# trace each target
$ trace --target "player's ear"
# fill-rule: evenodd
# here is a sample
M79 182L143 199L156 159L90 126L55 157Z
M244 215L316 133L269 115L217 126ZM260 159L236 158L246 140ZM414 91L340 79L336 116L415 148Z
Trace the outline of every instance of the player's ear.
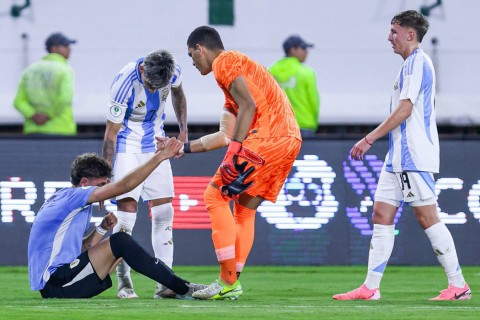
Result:
M407 39L408 41L412 41L414 39L415 35L416 34L412 31L409 31L408 34Z
M79 185L80 187L84 187L88 185L88 179L84 177L82 178L81 179Z

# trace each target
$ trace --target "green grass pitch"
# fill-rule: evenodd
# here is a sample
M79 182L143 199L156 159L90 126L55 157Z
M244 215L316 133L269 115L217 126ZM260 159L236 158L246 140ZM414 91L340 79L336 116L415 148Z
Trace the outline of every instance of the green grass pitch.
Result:
M81 300L42 299L38 293L29 290L27 271L26 267L0 267L0 319L83 319L129 319L133 320L152 319L247 319L251 320L262 319L389 319L419 319L423 320L438 319L480 319L480 267L476 266L463 267L463 272L472 290L472 300L466 301L432 302L427 300L447 286L446 279L440 266L432 267L389 266L386 270L381 289L382 298L378 301L332 301L332 294L348 291L360 285L364 279L366 267L268 267L246 267L241 277L244 293L238 301L202 301L156 300L152 298L154 290L154 282L134 272L135 289L141 299L133 300L120 300L116 298L116 289L111 288L96 298ZM218 267L194 267L179 266L174 268L179 275L193 282L210 284L218 274ZM115 287L116 279L112 277Z

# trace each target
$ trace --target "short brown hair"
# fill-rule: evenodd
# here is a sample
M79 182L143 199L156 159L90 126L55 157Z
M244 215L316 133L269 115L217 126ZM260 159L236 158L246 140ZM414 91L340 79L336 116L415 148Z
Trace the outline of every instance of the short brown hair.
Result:
M105 177L110 179L112 175L112 170L110 164L103 158L94 153L85 153L77 157L72 164L71 169L71 181L74 186L78 186L82 178L101 178Z
M429 27L429 23L426 17L420 13L414 10L408 10L395 15L391 21L391 24L398 24L403 27L410 27L416 30L417 36L417 40L421 43L425 34L427 33Z

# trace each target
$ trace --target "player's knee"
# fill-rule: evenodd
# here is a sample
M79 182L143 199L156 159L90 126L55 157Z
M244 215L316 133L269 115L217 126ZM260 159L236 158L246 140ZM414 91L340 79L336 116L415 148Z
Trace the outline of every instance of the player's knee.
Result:
M256 210L248 208L238 203L234 203L234 212L235 220L238 222L253 220L254 219L256 214Z
M126 198L118 200L117 199L117 204L118 210L128 212L137 212L138 208L138 205L136 200L132 198L128 197L130 198Z
M111 235L109 239L110 243L110 246L113 254L117 259L123 257L125 248L129 246L128 244L133 241L133 238L128 233L124 232L119 232Z
M167 203L165 204L151 207L152 219L152 223L161 224L169 224L173 221L174 211L172 203Z
M228 200L221 194L220 190L216 188L209 184L206 189L204 193L204 200L207 210L212 207L219 206L219 205L223 206Z

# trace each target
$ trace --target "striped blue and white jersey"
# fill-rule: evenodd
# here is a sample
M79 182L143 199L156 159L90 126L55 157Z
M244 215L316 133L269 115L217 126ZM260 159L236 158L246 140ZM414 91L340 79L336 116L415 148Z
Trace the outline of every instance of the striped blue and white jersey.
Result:
M391 98L390 111L397 107L400 100L409 99L413 105L412 114L399 126L389 133L389 151L386 157L385 169L391 172L414 171L423 171L435 173L439 173L439 141L436 123L435 96L435 87L436 81L434 68L431 59L422 49L418 48L406 58L395 81Z
M96 187L78 187L76 188L65 188L58 191L45 202L39 211L35 219L31 229L28 245L28 268L31 290L42 290L50 278L51 274L55 272L58 267L73 262L81 253L83 238L90 225L90 220L92 213L92 206L87 204L88 199Z
M168 86L160 88L153 93L149 92L143 85L139 68L144 59L144 57L134 62L127 64L115 77L111 86L110 93L110 103L108 107L107 119L112 122L117 123L122 123L117 139L116 153L146 153L155 151L155 136L165 136L164 128L165 112L165 104L171 88L181 86L182 78L180 65L176 65L174 74Z

